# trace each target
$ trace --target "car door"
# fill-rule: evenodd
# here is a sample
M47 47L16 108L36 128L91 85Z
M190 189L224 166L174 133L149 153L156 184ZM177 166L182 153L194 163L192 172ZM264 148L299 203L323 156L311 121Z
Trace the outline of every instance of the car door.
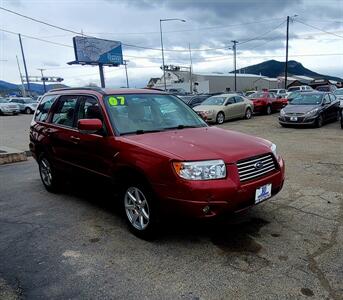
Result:
M245 107L246 105L243 98L240 96L235 96L236 105L237 113L237 117L244 117L245 115L245 111L246 107Z
M49 137L50 145L54 160L56 160L56 163L62 167L66 165L71 166L76 165L77 158L77 154L75 152L76 148L77 136L76 136L78 132L75 123L75 113L77 102L78 96L74 95L65 95L60 97L54 105L52 109L52 114L49 126L46 130Z
M110 171L113 162L113 158L115 154L115 150L108 146L110 137L108 135L108 131L104 123L104 114L100 106L97 98L92 96L83 96L79 98L78 102L76 118L76 125L79 119L100 119L104 124L102 129L98 132L94 133L80 132L79 130L73 134L76 138L74 143L74 147L76 154L76 162L77 166L85 170L104 176L110 176L112 175Z
M330 112L330 118L333 119L337 118L338 112L339 114L340 105L340 101L338 101L335 95L331 93L329 95L331 101Z
M230 96L224 103L224 107L223 108L225 116L225 119L228 120L234 118L235 118L235 98L234 96Z
M328 119L332 118L332 105L331 100L329 96L329 94L325 94L323 98L322 105L323 105L323 109L322 113L324 120L325 121L330 120Z

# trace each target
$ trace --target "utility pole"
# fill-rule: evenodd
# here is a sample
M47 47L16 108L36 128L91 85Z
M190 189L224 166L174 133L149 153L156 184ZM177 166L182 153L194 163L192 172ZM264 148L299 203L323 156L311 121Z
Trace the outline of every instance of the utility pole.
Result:
M44 90L44 93L48 92L46 90L46 88L45 79L43 73L43 71L46 69L38 68L37 71L38 69L41 73Z
M288 50L289 34L289 22L290 18L291 17L287 16L287 24L286 41L286 53L285 70L285 77L284 75L285 83L284 88L287 89L287 82L288 66Z
M19 38L20 45L22 54L22 56L24 67L26 79L27 85L27 89L30 96L31 94L29 78L27 70L26 62L23 48L21 36L22 35L18 34Z
M162 59L162 65L163 71L164 85L164 89L166 92L166 85L165 68L164 52L163 43L162 26L162 20L160 20L160 37L161 43Z
M19 73L22 87L22 96L25 97L26 97L26 92L24 83L20 67L19 62L17 54L16 57Z
M128 89L129 87L128 72L127 71L127 64L129 61L130 60L125 60L122 62L124 62L126 77L126 83Z
M234 60L234 83L235 91L237 91L237 83L236 68L236 44L239 42L235 40L230 41L233 43Z
M193 93L192 80L192 72L193 74L192 65L192 56L190 44L189 42L189 48L190 64L190 91L191 95Z

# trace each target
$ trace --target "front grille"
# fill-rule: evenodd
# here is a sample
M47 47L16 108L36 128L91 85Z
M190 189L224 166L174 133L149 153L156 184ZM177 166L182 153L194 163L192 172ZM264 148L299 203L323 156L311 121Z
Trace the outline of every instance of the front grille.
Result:
M238 161L237 164L238 172L240 177L240 181L242 182L246 181L263 176L264 176L268 173L271 172L276 169L276 164L274 158L272 154L267 154L257 157L247 158L249 159Z
M305 114L303 113L287 113L286 116L302 116Z

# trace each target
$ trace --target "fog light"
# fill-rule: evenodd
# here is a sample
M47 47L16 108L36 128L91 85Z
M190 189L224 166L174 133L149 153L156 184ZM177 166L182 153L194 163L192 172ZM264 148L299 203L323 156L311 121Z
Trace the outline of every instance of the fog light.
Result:
M205 206L203 209L203 211L206 215L210 210L210 207L209 206Z

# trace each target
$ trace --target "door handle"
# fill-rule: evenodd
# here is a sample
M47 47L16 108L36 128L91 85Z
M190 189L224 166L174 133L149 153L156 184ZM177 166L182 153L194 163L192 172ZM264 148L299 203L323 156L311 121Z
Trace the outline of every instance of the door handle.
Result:
M80 140L80 138L74 136L70 136L71 141L75 144L79 144L78 143Z

